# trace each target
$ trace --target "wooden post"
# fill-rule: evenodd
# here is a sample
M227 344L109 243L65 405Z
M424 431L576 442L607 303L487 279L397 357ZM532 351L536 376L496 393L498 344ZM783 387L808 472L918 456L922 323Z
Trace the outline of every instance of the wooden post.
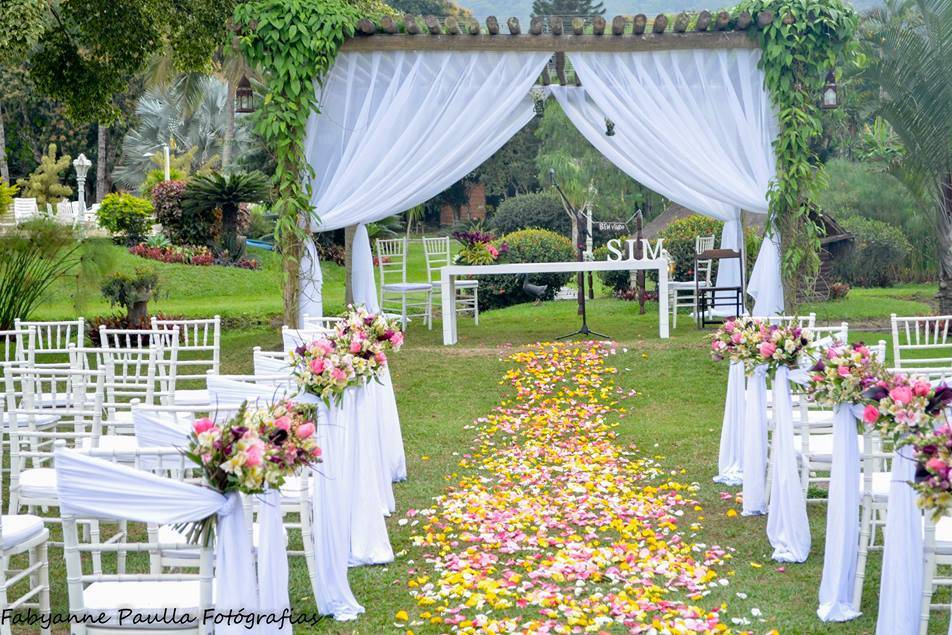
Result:
M444 24L446 29L446 33L450 35L456 35L460 34L460 30L458 22L456 18L452 16L449 16L444 19Z
M612 18L612 34L616 36L623 35L625 31L626 23L625 17L619 15Z
M644 34L646 28L647 22L647 16L642 13L635 15L633 22L633 35L640 35Z
M514 17L510 17L507 21L507 25L511 35L519 35L521 31L519 22L518 18Z
M606 21L604 17L599 15L594 17L592 21L593 29L593 34L600 36L604 34L606 26Z
M530 21L529 33L532 35L541 35L543 31L543 21L542 17L538 16L533 16Z
M743 31L749 28L752 22L752 17L749 12L743 10L737 17L735 23L734 29L739 31Z
M384 16L380 21L380 25L383 31L388 34L394 34L398 32L397 26L392 17L390 16Z
M498 35L500 30L498 19L494 16L489 16L486 20L487 31L491 35Z
M409 35L415 35L420 33L421 31L420 27L414 15L408 14L405 17L405 32Z
M720 31L724 31L728 29L730 24L730 15L725 11L720 11L717 16L715 26L716 30Z
M571 22L573 35L584 35L584 20L580 17L574 17ZM603 21L603 27L604 25L604 19Z
M435 16L429 15L424 18L425 23L431 35L438 35L442 33L442 29L438 20Z
M372 21L365 18L358 21L358 29L360 34L365 35L372 35L376 33L376 27Z
M689 17L687 13L681 12L677 17L674 24L674 31L677 33L684 33L687 29L689 21Z
M696 25L696 32L702 32L707 31L711 22L712 18L711 14L705 10L700 12Z
M660 14L655 18L652 29L654 33L659 35L664 33L668 23L668 19L666 15Z

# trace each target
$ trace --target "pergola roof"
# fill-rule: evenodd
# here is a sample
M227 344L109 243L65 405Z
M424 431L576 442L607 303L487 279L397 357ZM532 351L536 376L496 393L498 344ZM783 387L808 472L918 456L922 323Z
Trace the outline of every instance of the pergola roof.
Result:
M359 22L357 37L349 39L343 46L344 51L416 50L501 50L559 52L586 51L633 51L642 50L755 48L757 44L747 33L753 29L760 29L774 21L774 13L767 11L753 17L746 11L732 17L726 10L713 15L706 10L694 15L683 13L672 19L662 13L650 21L643 13L632 17L616 15L610 22L600 15L587 19L575 17L565 26L567 18L532 17L526 33L517 18L509 18L503 27L495 16L488 17L484 28L474 19L447 17L441 21L433 16L421 17L408 15L400 22L386 16L377 24L367 18ZM793 20L791 15L784 20Z

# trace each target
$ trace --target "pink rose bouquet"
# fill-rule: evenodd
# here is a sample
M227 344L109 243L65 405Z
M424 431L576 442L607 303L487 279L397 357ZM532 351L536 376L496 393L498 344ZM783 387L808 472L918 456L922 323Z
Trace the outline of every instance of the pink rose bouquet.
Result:
M797 367L800 356L809 346L812 340L810 332L797 326L785 326L763 322L757 322L756 332L751 338L751 345L757 351L747 362L750 366L766 365L771 374L781 367L793 368Z
M723 324L713 335L711 339L711 356L714 361L721 361L725 359L747 363L758 354L757 347L761 343L759 338L761 322L747 317L739 317L726 320Z
M832 406L839 404L856 404L864 401L863 392L887 376L882 364L874 359L869 348L864 343L846 344L835 341L832 345L818 351L817 362L811 367L806 392L811 399L819 403Z
M914 442L915 435L932 433L945 408L952 400L952 387L941 384L934 388L929 381L920 377L911 377L901 372L879 380L863 391L862 397L869 402L864 411L863 418L867 426L878 428L883 436L903 444Z
M920 507L932 511L936 519L946 514L952 507L952 482L949 477L952 472L952 426L945 422L934 431L916 437L914 443L915 458L918 462L916 477L913 486L919 494L918 503Z

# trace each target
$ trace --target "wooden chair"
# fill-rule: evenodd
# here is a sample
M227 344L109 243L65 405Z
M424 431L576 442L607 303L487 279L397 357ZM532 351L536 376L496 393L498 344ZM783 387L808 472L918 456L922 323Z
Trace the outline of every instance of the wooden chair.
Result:
M696 263L693 271L692 280L686 281L679 281L673 280L668 282L669 296L669 302L672 312L672 329L677 329L678 308L687 308L693 311L697 311L697 291L699 287L710 287L713 265L713 260L701 260ZM715 243L715 236L697 236L695 240L695 255L714 249Z
M695 258L695 270L704 261L724 261L737 260L741 275L739 286L722 286L711 285L701 286L700 280L696 280L696 293L697 301L696 316L698 327L702 329L709 324L716 324L722 322L713 316L713 312L718 309L726 309L729 316L740 316L746 313L745 299L746 277L746 270L742 252L738 250L724 249L709 249L698 254Z

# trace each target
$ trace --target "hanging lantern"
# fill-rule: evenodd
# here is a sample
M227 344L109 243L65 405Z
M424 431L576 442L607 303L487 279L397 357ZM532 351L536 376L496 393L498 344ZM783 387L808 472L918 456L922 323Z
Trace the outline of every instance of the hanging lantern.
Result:
M615 135L615 123L607 117L605 119L606 130L605 133L606 136L611 137Z
M827 75L825 85L822 94L821 105L823 109L831 110L839 107L837 89L834 70L830 70Z
M250 82L247 76L243 75L236 88L235 99L235 112L241 114L251 113L255 111L254 98L254 93Z

